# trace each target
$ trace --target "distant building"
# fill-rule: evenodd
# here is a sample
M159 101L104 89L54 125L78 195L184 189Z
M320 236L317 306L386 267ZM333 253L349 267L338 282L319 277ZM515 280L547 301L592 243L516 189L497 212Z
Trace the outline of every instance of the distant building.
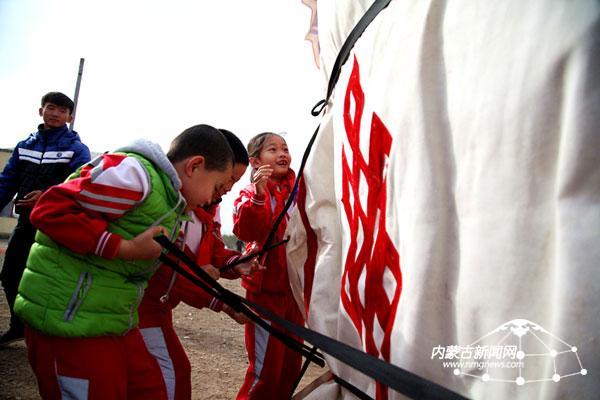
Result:
M3 170L11 155L13 150L11 149L0 149L0 171L2 171ZM12 201L11 200L0 212L0 217L12 217L13 205Z
M0 239L5 239L9 237L15 226L17 221L13 213L13 203L11 200L0 212ZM0 172L3 170L11 155L13 150L11 149L0 149Z
M0 165L3 169L4 166L8 161L13 150L11 149L4 149L0 148Z

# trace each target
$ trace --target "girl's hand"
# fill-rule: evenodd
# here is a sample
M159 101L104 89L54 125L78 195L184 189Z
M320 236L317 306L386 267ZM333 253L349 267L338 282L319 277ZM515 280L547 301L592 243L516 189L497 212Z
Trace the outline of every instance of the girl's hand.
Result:
M168 235L168 231L163 226L153 226L132 239L128 240L123 239L120 244L117 254L118 258L126 260L153 260L158 258L161 254L162 248L153 238L161 234Z
M239 264L234 267L238 274L248 276L246 275L250 275L256 271L260 270L264 270L267 268L263 265L258 262L258 256L244 263ZM247 248L241 255L242 258L257 251L259 247L257 242L253 242L252 245Z
M255 272L260 270L264 270L267 268L266 267L258 262L257 257L256 257L251 260L247 262L239 264L234 267L234 269L238 274L246 276L250 275Z
M253 175L252 182L255 186L256 194L263 195L265 191L266 185L269 179L273 172L273 168L268 164L263 164L255 170Z

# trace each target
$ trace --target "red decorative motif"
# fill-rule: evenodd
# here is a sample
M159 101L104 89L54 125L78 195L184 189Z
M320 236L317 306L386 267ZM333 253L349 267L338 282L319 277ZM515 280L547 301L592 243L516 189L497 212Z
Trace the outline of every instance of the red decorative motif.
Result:
M387 183L385 179L386 160L389 155L392 142L392 138L387 129L376 113L372 114L367 163L360 147L360 128L363 121L364 97L360 82L359 65L355 58L345 97L344 108L344 122L349 148L344 145L342 149L342 201L350 232L350 240L342 279L341 302L361 338L366 352L390 362L391 335L402 286L402 278L398 253L386 231L386 197ZM381 399L388 399L387 387L377 383L376 398ZM354 110L351 110L352 99L354 103ZM351 154L351 165L348 160Z
M317 236L310 224L306 211L306 184L303 176L300 180L297 198L297 207L306 233L307 247L307 256L304 265L304 304L306 315L308 316L314 278L317 250L318 246L317 241Z

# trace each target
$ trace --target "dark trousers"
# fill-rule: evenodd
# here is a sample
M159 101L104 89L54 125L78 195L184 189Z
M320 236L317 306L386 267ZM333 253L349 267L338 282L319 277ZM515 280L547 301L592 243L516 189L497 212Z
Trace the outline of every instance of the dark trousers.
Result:
M0 280L2 284L10 310L11 316L10 329L23 329L23 325L14 313L13 308L18 289L19 284L25 268L30 249L34 241L36 231L29 221L28 216L21 216L9 240L5 255L2 271L0 274Z

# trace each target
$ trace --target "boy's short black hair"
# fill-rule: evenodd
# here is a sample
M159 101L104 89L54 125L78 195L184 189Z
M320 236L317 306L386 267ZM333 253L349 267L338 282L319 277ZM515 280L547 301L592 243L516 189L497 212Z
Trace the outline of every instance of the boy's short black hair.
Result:
M244 145L240 139L234 134L230 131L225 129L219 129L229 143L235 159L235 163L240 163L246 166L250 165L249 164L249 158L248 153Z
M72 115L74 108L74 103L69 97L64 94L60 92L47 92L41 99L41 106L44 107L46 103L52 103L58 106L68 108Z
M233 164L234 157L231 149L223 134L217 129L211 126L203 124L199 124L191 127L185 130L172 141L167 156L171 163L177 163L190 157L199 155L204 157L206 162L205 167L209 170L214 170L223 171L229 166Z

